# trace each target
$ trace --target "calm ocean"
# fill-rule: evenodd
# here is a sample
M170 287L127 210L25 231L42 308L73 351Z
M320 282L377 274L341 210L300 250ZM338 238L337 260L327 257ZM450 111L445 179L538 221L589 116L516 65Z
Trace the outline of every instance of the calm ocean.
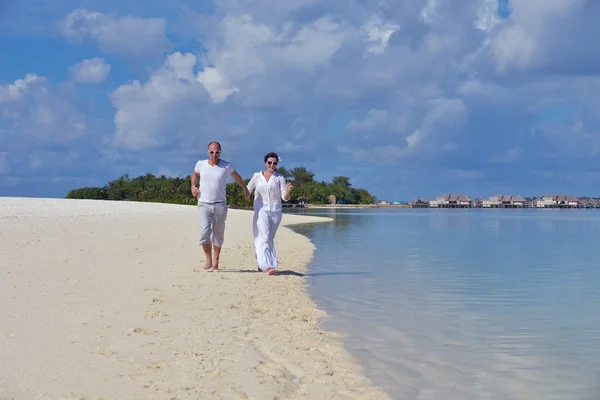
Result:
M334 217L336 222L294 227L295 231L308 236L317 248L308 275L310 293L319 306L331 315L325 321L325 327L342 333L347 347L366 368L366 373L395 399L478 400L487 399L600 400L600 210L549 210L345 209L310 209L290 212Z

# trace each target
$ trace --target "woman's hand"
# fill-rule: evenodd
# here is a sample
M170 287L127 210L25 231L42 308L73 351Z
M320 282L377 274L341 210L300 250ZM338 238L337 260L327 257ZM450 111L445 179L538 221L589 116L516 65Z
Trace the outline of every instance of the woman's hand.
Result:
M293 190L293 186L292 184L288 182L286 185L286 189L284 193L282 193L282 199L285 201L289 201L290 199L290 195L292 188Z

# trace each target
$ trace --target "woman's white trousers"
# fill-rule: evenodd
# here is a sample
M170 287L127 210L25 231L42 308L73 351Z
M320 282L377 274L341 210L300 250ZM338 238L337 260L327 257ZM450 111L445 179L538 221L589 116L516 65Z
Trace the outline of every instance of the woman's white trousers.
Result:
M258 263L258 267L264 272L269 268L277 269L278 265L274 243L274 239L282 217L282 211L269 211L259 210L254 212L253 229L256 257Z

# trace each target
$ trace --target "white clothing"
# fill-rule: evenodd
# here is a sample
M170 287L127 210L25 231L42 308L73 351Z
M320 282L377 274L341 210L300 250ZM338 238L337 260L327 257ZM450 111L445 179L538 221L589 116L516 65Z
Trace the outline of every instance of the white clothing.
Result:
M282 218L282 203L283 195L286 190L286 182L284 177L277 172L274 172L268 181L260 171L254 174L247 186L250 192L255 191L254 196L254 207L253 230L256 257L258 266L263 272L270 268L277 269L278 263L274 243L274 239Z
M285 179L282 175L275 171L267 182L266 179L261 171L254 174L247 186L249 191L251 192L255 189L254 200L254 210L277 211L281 211L283 195L286 190L286 183Z
M253 231L255 247L255 252L258 266L263 272L270 268L277 269L278 263L274 243L274 239L277 231L280 224L282 215L281 211L276 212L260 210L254 212Z
M207 244L211 244L217 247L222 247L224 242L225 224L227 216L227 205L224 203L215 203L211 204L207 203L199 202L198 207L198 214L200 229L200 245Z
M199 183L200 195L198 199L198 202L213 204L216 203L226 203L226 188L227 178L235 171L231 164L224 160L220 159L217 165L211 166L208 162L208 160L201 160L197 162L194 169L200 176Z

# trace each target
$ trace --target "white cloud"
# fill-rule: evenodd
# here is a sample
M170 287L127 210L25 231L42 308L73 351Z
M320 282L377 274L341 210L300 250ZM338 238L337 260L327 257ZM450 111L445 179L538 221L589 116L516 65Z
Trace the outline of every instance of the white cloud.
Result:
M73 164L83 164L86 160L89 167L96 165L97 160L95 154L92 160L90 155L78 148L72 148L59 151L54 151L43 149L31 149L26 159L22 160L29 170L38 173L44 173L51 169L55 172L62 171L68 171L75 175L82 170L75 171L71 170ZM90 168L82 168L87 171Z
M257 22L251 15L239 15L225 16L219 25L218 32L210 35L207 41L209 49L204 66L214 69L210 74L218 75L219 79L229 83L225 87L224 92L239 92L238 98L246 104L255 106L287 103L297 101L297 94L287 88L295 84L304 77L313 75L320 69L328 67L332 57L349 36L348 28L328 17L319 18L305 25L300 25L289 22L270 25Z
M46 79L42 77L39 77L35 74L29 73L22 79L18 79L13 82L15 83L0 86L0 102L6 103L19 100L23 98L27 95L30 90L30 85L34 85L37 83L45 83Z
M474 98L479 100L477 101L483 100L497 107L500 107L514 101L514 93L508 88L499 84L489 81L484 81L477 79L469 78L469 79L459 82L457 89L458 94L464 98Z
M438 21L438 17L437 10L439 0L427 0L427 2L423 8L421 9L420 16L423 21L428 24L432 24Z
M448 142L454 135L459 134L464 127L467 121L468 114L465 104L458 98L445 99L445 98L436 99L431 102L433 106L423 120L420 126L410 135L406 139L407 146L406 151L412 155L418 150L433 156L442 151L442 147L449 149L453 148L448 146Z
M506 72L513 69L524 70L547 66L558 57L563 57L569 54L579 56L587 54L590 50L589 46L596 50L600 49L597 44L574 44L575 41L593 37L600 32L594 19L600 16L600 10L598 5L582 0L557 0L553 1L537 0L513 0L511 4L512 13L509 19L494 36L491 49L499 71Z
M316 6L323 4L323 0L290 0L281 2L270 0L221 0L214 5L224 14L233 15L253 14L266 21L279 21L285 19L290 19L290 14Z
M513 147L503 152L497 153L492 156L490 160L493 163L499 163L503 164L514 163L518 161L523 153L523 149L517 147Z
M517 1L511 3L513 14L507 22L498 16L497 0L464 1L455 5L441 0L430 0L418 3L382 3L344 8L340 4L317 1L296 1L276 6L265 0L246 2L227 0L218 4L216 14L204 16L201 32L203 47L209 49L197 56L176 53L145 82L136 81L123 85L110 96L117 110L114 121L116 129L115 144L123 148L141 149L165 146L195 130L198 124L206 125L204 131L218 132L218 125L236 128L236 135L282 129L284 133L277 145L281 149L300 149L318 141L317 134L330 116L319 106L340 103L362 110L363 119L355 118L347 124L346 131L362 133L346 143L346 148L383 148L398 159L420 155L460 151L464 144L460 139L468 127L469 108L479 102L487 106L508 107L517 99L525 104L526 95L518 99L513 88L496 81L489 63L494 62L507 71L512 66L531 66L535 55L536 34L530 37L524 34L539 32L556 16L577 11L582 6L562 1L533 6ZM89 36L101 41L103 27L126 19L77 9L65 20L69 37ZM303 138L294 137L290 130L293 120L275 119L260 112L267 109L283 115L303 116L313 122L302 127ZM230 124L237 115L254 115L240 124ZM157 24L157 31L164 33L164 25ZM508 148L519 147L512 142Z
M177 163L215 137L224 143L228 153L244 154L243 162L256 166L247 155L276 149L292 165L301 163L320 171L332 163L342 168L359 160L400 166L408 178L412 169L462 171L450 176L475 177L481 166L494 167L489 161L504 162L503 171L533 164L529 171L550 169L548 161L592 165L600 152L598 83L585 75L597 75L600 45L587 39L599 32L594 18L600 9L593 1L511 0L512 15L505 20L497 15L497 0L445 0L354 2L303 0L276 3L271 0L222 0L208 13L192 5L166 24L164 19L143 17L177 14L178 6L155 2L136 16L135 6L124 4L121 15L103 13L120 7L115 0L93 10L60 8L62 34L74 43L93 43L103 52L127 57L126 74L135 74L109 95L116 113L108 116L115 128L110 140L120 165L132 165L144 172L146 163L162 162L146 170L177 171ZM84 131L68 128L85 121L77 108L84 106L96 111L95 97L77 104L58 87L34 75L2 87L0 102L2 139L31 135L58 137ZM107 67L97 59L88 60L87 74L72 69L73 76L90 83L101 82ZM548 122L548 105L576 109L559 124ZM172 36L182 53L171 53L165 29L187 37ZM29 168L54 162L48 155L41 165L39 156L31 156ZM54 117L53 131L44 129L41 121L51 121ZM167 60L156 69L154 55ZM115 76L120 65L112 61L111 75ZM107 113L93 116L102 125ZM194 24L178 27L181 20ZM102 126L104 133L113 127Z
M72 11L59 24L62 35L74 43L82 43L86 41L95 41L102 52L119 55L127 59L136 60L146 57L151 57L163 54L171 49L172 45L165 33L166 20L162 18L142 18L131 16L119 16L89 11L83 8Z
M459 134L467 121L467 109L463 102L456 98L434 98L423 102L419 109L410 109L408 104L398 103L395 108L387 112L382 110L370 110L363 120L351 120L346 127L348 133L358 132L362 134L369 133L364 139L352 141L354 135L345 137L349 140L343 149L346 154L352 154L354 159L360 161L369 159L374 154L378 154L375 162L386 164L396 164L409 159L413 160L425 157L434 157L444 153L457 150L453 138ZM419 118L415 119L411 114L419 114Z
M211 96L213 103L219 103L224 101L232 94L240 90L237 88L232 88L227 78L215 68L207 67L204 70L198 73L197 80L202 83Z
M148 81L143 84L138 81L122 85L111 94L111 100L117 110L114 119L116 129L115 144L119 147L135 150L158 147L164 144L169 136L173 138L180 134L193 134L203 127L194 125L193 121L197 122L201 112L199 108L206 104L208 100L208 93L203 85L194 74L194 69L197 63L197 58L191 54L174 53L168 57L164 65L152 75Z
M422 125L423 129L430 133L435 133L442 126L445 128L454 127L458 124L464 123L466 118L467 110L462 100L457 98L436 99L432 102L433 108L430 113L426 116Z
M12 84L0 85L0 141L7 147L23 146L27 143L62 143L70 141L83 135L85 130L85 117L78 109L74 102L69 99L68 95L52 88L44 77L40 77L35 74L28 74L22 79L17 79Z
M301 100L300 93L291 91L296 88L294 80L287 79L282 76L292 73L301 76L314 74L316 70L327 66L332 56L344 40L343 27L327 18L320 18L305 26L295 28L291 25L271 27L256 22L249 16L243 15L238 17L226 17L220 26L220 30L208 44L212 48L204 59L198 59L195 55L175 53L169 56L164 66L154 73L144 85L138 81L120 86L111 96L114 105L117 109L115 120L116 131L115 144L124 148L135 149L153 148L164 145L178 135L189 134L200 129L192 125L214 118L213 112L206 108L210 98L210 103L217 105L225 102L233 96L236 101L250 108L268 104L283 104Z
M474 23L474 26L478 29L482 31L488 32L494 29L497 25L501 23L501 19L498 14L499 0L480 0L480 4L477 10L477 18Z
M346 130L350 132L372 131L383 124L388 121L388 114L386 110L370 109L367 114L363 120L351 120L346 126Z
M104 82L107 78L110 72L111 66L105 63L103 58L93 58L89 59L85 59L79 63L69 68L69 70L76 82L80 83L99 84Z
M281 149L299 149L317 142L320 125L328 123L317 103L330 104L340 99L359 102L383 92L383 106L370 112L365 121L352 121L347 130L362 130L373 146L378 144L378 135L390 137L400 134L412 152L423 144L427 137L433 137L433 128L422 125L417 116L439 111L445 98L452 97L454 93L445 93L429 76L437 74L436 81L444 78L443 55L460 52L460 35L469 29L459 24L452 25L456 32L446 30L424 35L420 46L406 46L401 42L413 32L407 31L398 35L400 43L392 45L390 41L393 33L400 30L414 15L394 19L392 14L383 18L379 12L351 10L352 18L344 18L341 10L301 22L290 18L290 13L325 3L315 1L308 4L297 2L272 13L260 12L268 2L257 0L250 4L234 1L220 2L221 12L213 21L206 16L203 33L203 47L210 49L197 59L190 55L185 77L176 77L170 68L161 68L143 84L138 81L124 85L112 94L113 105L117 108L115 118L116 136L115 145L132 149L154 148L166 145L180 134L194 130L192 125L209 120L229 126L233 115L252 113L254 117L236 131L241 135L245 132L260 132L265 135L271 130L282 129L288 132L291 121L275 120L254 110L278 110L296 116L304 114L313 121L310 127L303 127L304 137L280 137L277 145ZM393 86L406 88L396 99L387 98L386 92ZM433 1L427 4L429 14L446 12L449 7L441 8ZM472 24L481 17L474 8L469 15ZM425 99L426 103L415 104L412 93L419 90L418 98ZM382 114L390 115L384 122ZM440 145L448 147L448 141ZM392 11L393 3L387 6Z
M391 35L399 29L399 25L392 22L383 22L379 17L374 17L366 23L364 27L368 37L367 40L369 44L367 48L369 52L377 54L384 52L388 45Z

